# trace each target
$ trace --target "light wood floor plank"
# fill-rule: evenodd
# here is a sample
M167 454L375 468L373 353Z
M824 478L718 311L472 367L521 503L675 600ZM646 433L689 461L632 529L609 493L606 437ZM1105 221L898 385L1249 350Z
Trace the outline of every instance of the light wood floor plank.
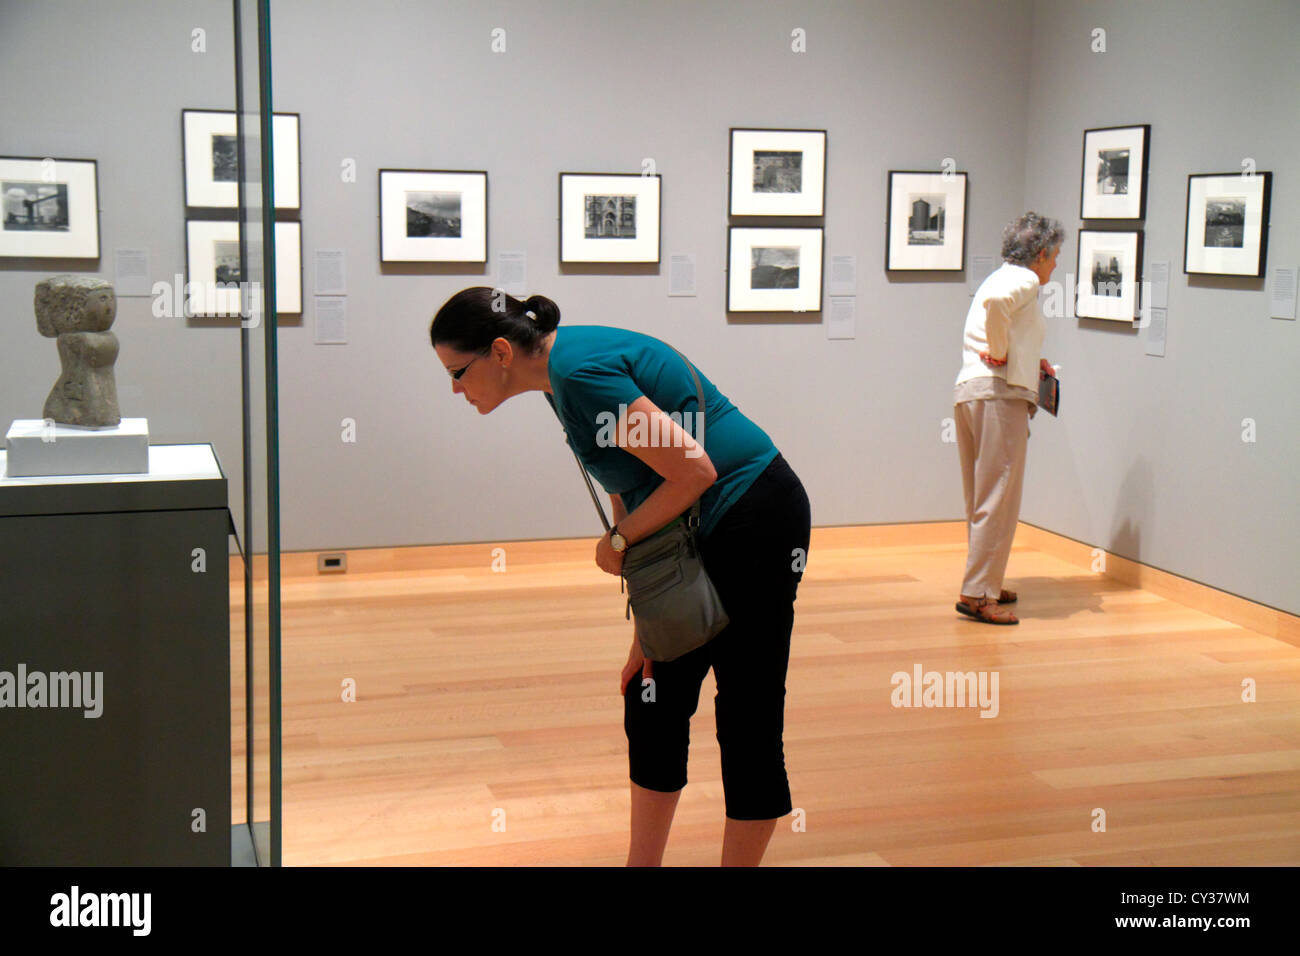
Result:
M945 522L907 526L815 529L797 612L787 687L786 758L802 832L780 820L765 863L804 866L961 865L1071 866L1300 864L1300 649L1278 638L1294 626L1270 616L1266 635L1082 567L1069 547L1049 554L1046 532L1021 535L1011 557L1007 586L1020 591L1020 627L996 629L961 618L953 609L965 556L964 524ZM314 555L285 555L283 588L283 857L287 865L622 865L626 855L629 797L618 675L631 638L616 580L595 569L590 540L349 551L347 574L317 575ZM692 725L690 764L665 863L716 866L723 828L723 798L709 674ZM982 718L978 707L894 707L893 674L922 671L998 673L997 717ZM243 648L232 641L236 822L243 820ZM242 580L232 582L232 635L242 633ZM1257 611L1219 601L1241 620L1264 620ZM1105 809L1107 832L1092 832L1092 811ZM506 572L491 570L496 547L505 548ZM1246 679L1254 682L1257 703L1241 700ZM356 702L343 701L344 680L355 681Z

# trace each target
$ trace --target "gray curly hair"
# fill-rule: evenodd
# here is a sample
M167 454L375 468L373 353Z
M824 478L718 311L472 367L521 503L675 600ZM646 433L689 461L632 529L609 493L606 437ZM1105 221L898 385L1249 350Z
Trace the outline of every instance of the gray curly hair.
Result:
M1057 220L1041 216L1031 210L1010 223L1003 229L1001 253L1004 260L1027 267L1035 261L1044 250L1049 252L1062 244L1064 237L1063 225Z

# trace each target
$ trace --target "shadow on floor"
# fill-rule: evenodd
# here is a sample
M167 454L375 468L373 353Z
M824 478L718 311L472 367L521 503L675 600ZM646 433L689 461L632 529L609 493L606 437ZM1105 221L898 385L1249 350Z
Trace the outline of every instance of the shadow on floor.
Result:
M1009 606L1021 620L1064 619L1082 610L1100 614L1103 594L1134 590L1127 585L1101 575L1062 577L1006 577L1003 587L1018 593L1018 603Z

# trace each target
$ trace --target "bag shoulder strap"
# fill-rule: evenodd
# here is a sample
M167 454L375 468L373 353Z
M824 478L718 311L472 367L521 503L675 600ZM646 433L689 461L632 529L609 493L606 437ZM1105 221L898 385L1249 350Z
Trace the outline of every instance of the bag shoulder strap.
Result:
M586 468L578 455L551 394L545 393L548 402L556 412L566 436L566 441L574 455L588 488L602 524L607 532L612 526L607 519L602 505ZM705 421L705 400L701 382L692 363L678 350L669 346L683 359L692 375L697 391L697 425L694 437L697 443L704 449ZM688 526L692 531L699 526L701 507L700 499L697 498L691 509Z

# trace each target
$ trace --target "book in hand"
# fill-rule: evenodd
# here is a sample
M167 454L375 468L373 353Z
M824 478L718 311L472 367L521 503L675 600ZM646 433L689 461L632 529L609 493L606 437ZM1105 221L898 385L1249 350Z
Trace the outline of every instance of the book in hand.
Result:
M1040 370L1040 380L1038 392L1038 406L1054 416L1058 414L1060 395L1060 386L1059 379Z

